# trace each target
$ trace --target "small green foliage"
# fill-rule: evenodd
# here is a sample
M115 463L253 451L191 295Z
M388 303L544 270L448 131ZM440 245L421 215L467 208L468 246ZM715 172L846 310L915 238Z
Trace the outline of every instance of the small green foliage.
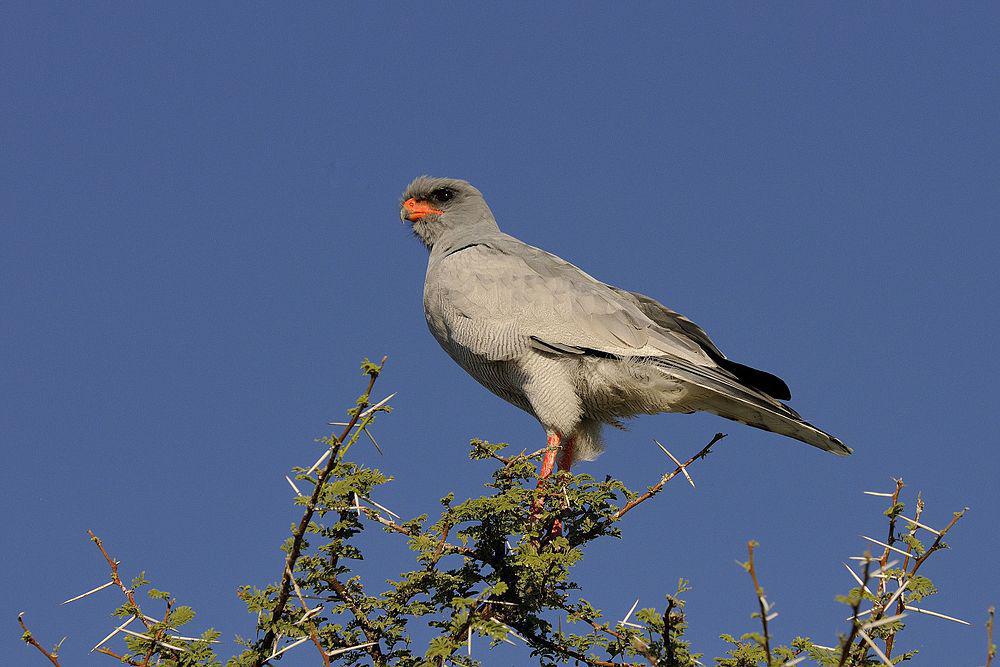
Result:
M149 597L153 599L166 600L170 598L170 593L153 588L146 592Z

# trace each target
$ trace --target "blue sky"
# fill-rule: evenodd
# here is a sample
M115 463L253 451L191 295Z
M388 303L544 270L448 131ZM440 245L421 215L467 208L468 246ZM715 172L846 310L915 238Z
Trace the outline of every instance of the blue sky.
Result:
M893 475L924 491L932 526L966 504L973 509L926 571L944 591L927 607L974 621L973 629L924 617L911 622L921 665L982 665L985 608L1000 601L996 391L998 150L1000 13L992 3L805 3L765 4L429 3L269 5L7 3L1 11L0 118L4 159L0 162L3 492L5 663L40 664L19 641L13 616L21 609L43 639L69 635L63 652L69 664L103 664L85 651L109 629L113 594L60 608L58 602L105 580L105 569L84 532L98 531L129 574L141 569L228 636L253 630L233 590L279 576L279 544L295 514L283 474L319 453L312 440L358 395L360 358L391 356L377 394L399 391L395 413L376 428L386 456L365 452L365 460L397 475L381 502L412 514L433 510L444 493L479 494L489 469L465 458L474 435L534 450L544 439L534 420L485 392L449 360L426 331L420 301L426 253L398 221L398 194L420 173L468 178L484 192L504 230L558 254L603 280L651 294L702 324L731 358L779 373L792 387L795 408L857 449L849 460L709 416L649 416L610 436L607 454L581 469L645 486L666 467L654 436L679 455L693 453L718 429L731 434L694 473L697 491L679 483L624 522L624 540L592 550L578 571L591 600L614 617L632 604L659 605L680 576L690 579L690 639L711 657L720 651L719 633L753 630L751 586L734 562L755 537L764 587L782 615L773 624L779 640L800 632L830 645L847 614L832 598L851 585L840 561L864 551L859 532L882 531L879 502L860 492L890 489ZM363 572L375 587L407 565L401 542L373 529ZM523 664L523 652L500 647L486 664ZM283 665L312 665L313 656L292 653Z

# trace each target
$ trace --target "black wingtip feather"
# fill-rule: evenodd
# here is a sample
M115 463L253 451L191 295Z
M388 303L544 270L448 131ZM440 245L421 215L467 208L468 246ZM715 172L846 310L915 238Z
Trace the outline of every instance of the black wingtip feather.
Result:
M747 385L779 400L789 400L791 396L790 389L782 379L772 374L726 359L716 359L717 363Z

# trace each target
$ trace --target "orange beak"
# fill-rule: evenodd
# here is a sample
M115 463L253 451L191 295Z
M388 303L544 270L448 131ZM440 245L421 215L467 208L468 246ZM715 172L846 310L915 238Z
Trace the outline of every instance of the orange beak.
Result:
M401 211L401 218L407 220L415 222L428 215L435 214L442 214L443 211L433 208L427 201L419 201L414 198L410 198L403 203L403 207Z

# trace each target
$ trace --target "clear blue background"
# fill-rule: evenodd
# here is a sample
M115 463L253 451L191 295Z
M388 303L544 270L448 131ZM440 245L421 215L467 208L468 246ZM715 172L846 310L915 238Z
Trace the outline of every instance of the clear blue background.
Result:
M85 651L114 625L105 613L119 600L111 591L63 608L57 602L106 580L106 568L83 531L97 530L130 575L139 569L200 612L195 627L252 635L253 622L233 593L239 583L263 584L280 574L279 544L296 514L283 473L319 455L313 440L360 392L359 359L391 355L376 397L397 390L396 411L376 428L386 456L364 451L364 460L398 475L379 500L400 513L433 511L441 494L479 494L489 468L466 460L468 438L479 436L534 450L544 441L532 419L485 392L449 360L426 331L420 301L426 253L398 221L399 193L419 173L465 177L483 189L504 230L567 258L603 280L653 295L704 325L729 355L787 378L798 410L857 448L847 461L785 439L708 416L648 416L609 436L609 452L581 469L643 486L669 466L650 438L657 437L680 456L692 453L718 429L732 434L694 472L696 492L680 481L624 522L625 539L592 549L578 571L592 601L617 619L634 602L659 606L680 576L689 578L690 639L711 658L721 649L718 633L754 630L751 584L734 562L756 537L764 586L781 614L772 626L780 640L799 632L831 645L847 614L832 598L852 585L840 562L865 550L859 532L883 533L880 502L860 492L892 489L891 475L926 493L928 523L939 526L965 504L973 509L926 571L945 591L925 606L974 621L972 629L922 616L911 620L921 665L982 665L985 609L1000 600L996 389L998 153L1000 12L994 3L544 4L426 3L274 5L4 3L0 105L2 128L2 316L3 663L38 665L43 659L18 642L17 610L47 642L66 634L66 664L109 664ZM402 541L373 529L363 570L374 589L409 563ZM485 659L488 665L525 664L524 651L502 646ZM282 664L315 665L316 655L302 648Z

